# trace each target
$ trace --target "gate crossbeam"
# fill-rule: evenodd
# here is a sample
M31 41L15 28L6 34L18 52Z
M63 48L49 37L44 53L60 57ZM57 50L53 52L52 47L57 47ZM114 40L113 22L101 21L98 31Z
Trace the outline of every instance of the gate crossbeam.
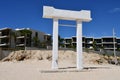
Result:
M59 26L63 26L70 27L76 27L76 25L71 25L63 24L59 24Z

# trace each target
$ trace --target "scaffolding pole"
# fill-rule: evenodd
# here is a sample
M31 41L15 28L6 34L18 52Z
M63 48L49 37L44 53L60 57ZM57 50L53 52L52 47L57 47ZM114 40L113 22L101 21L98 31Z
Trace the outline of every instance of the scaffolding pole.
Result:
M115 36L114 27L113 29L113 38L114 50L114 57L115 65L117 65L118 61L117 62L116 50L116 45Z

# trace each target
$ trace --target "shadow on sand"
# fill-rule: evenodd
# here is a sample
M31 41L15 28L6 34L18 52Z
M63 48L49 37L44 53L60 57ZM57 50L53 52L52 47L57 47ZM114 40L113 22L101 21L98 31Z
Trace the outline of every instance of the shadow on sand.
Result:
M83 69L87 70L90 69L109 69L109 67L84 67ZM76 67L65 67L63 68L58 68L61 69L76 69Z
M76 67L62 67L64 68L59 68L55 70L42 70L39 72L44 73L57 73L70 72L90 72L91 70L100 69L111 69L108 67L85 67L81 70L76 69Z

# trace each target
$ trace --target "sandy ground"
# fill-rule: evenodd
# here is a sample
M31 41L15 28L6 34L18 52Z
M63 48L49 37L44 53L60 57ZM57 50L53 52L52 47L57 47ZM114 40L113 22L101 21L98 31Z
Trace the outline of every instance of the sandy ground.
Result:
M116 66L107 64L98 65L92 64L84 64L84 68L87 68L81 71L76 71L76 64L71 62L72 61L65 61L67 60L59 61L59 69L60 70L56 71L51 70L51 61L45 60L40 61L38 60L25 60L27 61L22 61L16 62L18 61L8 62L0 62L0 80L120 80L120 66Z

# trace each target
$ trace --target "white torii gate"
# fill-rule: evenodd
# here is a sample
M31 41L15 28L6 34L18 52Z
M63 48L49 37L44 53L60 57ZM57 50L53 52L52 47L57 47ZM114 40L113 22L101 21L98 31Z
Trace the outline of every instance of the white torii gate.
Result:
M58 19L67 20L75 20L77 23L77 35L76 33L77 37L77 68L78 70L82 70L83 68L82 63L83 65L82 60L82 22L88 22L92 20L90 11L87 10L75 11L68 10L56 9L53 7L48 6L44 6L43 9L43 18L52 18L53 20L53 44L52 59L52 69L58 69L58 63L57 65L58 61L58 28L59 24L58 23Z

